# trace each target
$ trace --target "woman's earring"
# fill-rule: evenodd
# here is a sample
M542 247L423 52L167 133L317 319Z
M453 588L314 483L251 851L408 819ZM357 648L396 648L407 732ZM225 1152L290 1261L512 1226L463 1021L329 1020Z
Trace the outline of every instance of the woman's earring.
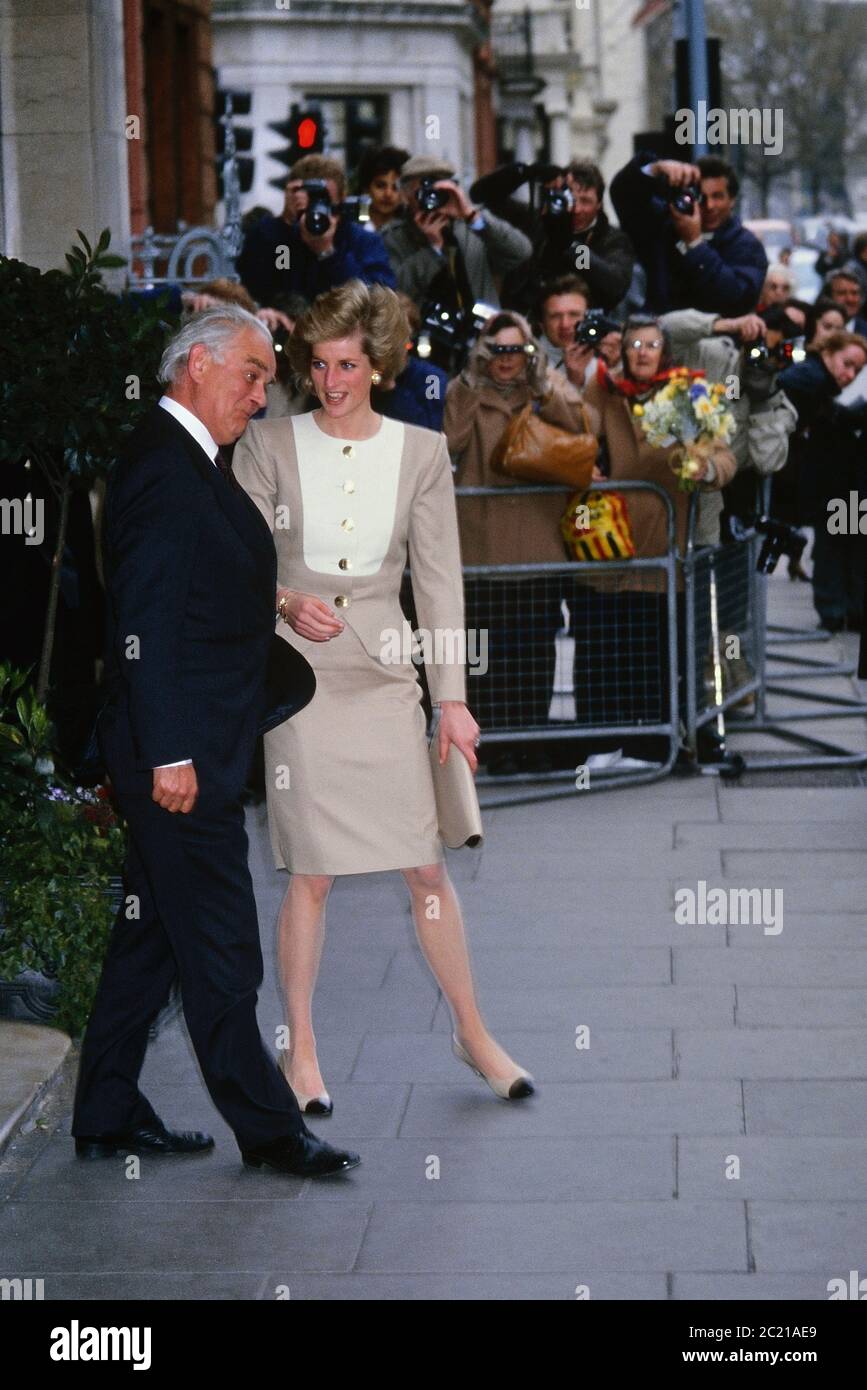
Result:
M308 376L302 382L303 387L307 394L315 394L312 378Z
M374 370L371 376L371 380L373 385L377 386L381 383L382 379L382 375L378 370Z

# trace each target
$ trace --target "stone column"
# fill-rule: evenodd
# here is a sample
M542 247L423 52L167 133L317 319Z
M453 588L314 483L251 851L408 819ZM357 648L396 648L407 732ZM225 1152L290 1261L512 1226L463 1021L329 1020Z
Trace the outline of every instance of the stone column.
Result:
M128 254L130 223L124 63L123 0L0 0L0 115L4 253L45 269L64 265L64 255L80 227L93 240L105 226L111 229L113 251Z

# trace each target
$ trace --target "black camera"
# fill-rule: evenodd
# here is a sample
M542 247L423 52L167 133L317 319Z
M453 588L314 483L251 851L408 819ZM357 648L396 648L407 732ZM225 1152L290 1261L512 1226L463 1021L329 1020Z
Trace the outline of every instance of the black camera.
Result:
M543 193L541 210L547 216L553 218L560 218L569 216L574 208L574 198L571 191L567 186L559 188L546 188Z
M326 182L320 179L302 181L301 187L308 195L308 204L302 215L304 224L310 236L319 237L325 234L329 229L334 210Z
M416 200L420 209L427 212L434 211L442 207L448 202L450 195L449 190L436 187L438 180L431 176L422 178L416 191Z
M423 307L421 313L422 322L415 344L415 355L423 360L430 360L451 374L456 374L463 366L471 346L486 320L497 312L495 308L482 302L476 302L470 311L458 309L446 302L429 300Z
M574 341L579 344L597 349L603 338L609 333L621 331L622 325L615 320L607 316L602 309L590 309L583 320L575 325L574 336Z
M806 353L803 338L781 341L776 347L770 348L763 342L759 341L743 346L741 374L743 388L752 403L767 401L778 390L777 379L780 371L790 365L804 360Z
M340 204L332 204L326 181L322 180L309 180L303 182L301 186L308 196L308 205L302 215L305 227L311 236L319 237L328 232L332 216L338 215L350 222L369 223L371 198L367 195L348 197Z
M692 215L701 202L702 196L700 187L696 185L689 185L685 187L675 187L666 183L666 196L670 206L683 215Z
M795 527L764 514L756 518L753 524L755 530L765 537L758 558L756 568L758 573L766 575L773 573L781 556L785 554L793 565L799 562L807 543L808 538ZM728 523L734 540L740 540L746 537L747 529L738 517L731 516Z
M765 342L757 342L744 349L749 363L757 365L772 364L780 368L805 360L806 354L805 340L801 338L783 340L774 348L769 348Z

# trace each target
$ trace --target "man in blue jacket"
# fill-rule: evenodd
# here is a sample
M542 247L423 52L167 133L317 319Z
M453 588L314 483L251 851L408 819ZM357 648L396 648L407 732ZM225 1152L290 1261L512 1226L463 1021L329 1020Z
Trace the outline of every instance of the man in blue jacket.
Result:
M306 156L294 165L286 187L284 207L280 216L265 216L248 230L238 261L238 272L246 289L261 307L272 307L297 296L309 304L319 295L356 277L367 284L379 283L394 289L396 281L381 235L364 225L348 220L338 209L345 195L345 177L339 161L323 156ZM304 215L309 198L301 183L312 180L324 180L332 209L327 229L319 236L312 235L306 225Z
M654 153L641 152L615 176L609 191L622 228L631 239L647 275L646 309L656 315L687 307L734 318L753 311L757 304L769 262L759 239L742 225L734 210L739 184L733 168L725 160L708 155L694 164L658 159ZM701 198L690 210L679 211L669 200L691 186L700 188Z

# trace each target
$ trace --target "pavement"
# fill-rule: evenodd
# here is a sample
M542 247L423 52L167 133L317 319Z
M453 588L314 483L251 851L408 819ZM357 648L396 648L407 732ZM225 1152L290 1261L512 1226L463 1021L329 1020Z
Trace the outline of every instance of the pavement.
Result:
M350 1176L317 1183L242 1169L231 1135L209 1101L181 1024L169 1026L149 1047L142 1085L168 1124L210 1129L218 1148L200 1160L76 1163L68 1133L74 1058L62 1064L35 1120L14 1134L0 1163L0 1275L43 1278L46 1299L573 1300L825 1300L829 1280L867 1273L867 776L845 773L750 774L737 786L700 776L487 812L485 848L449 856L464 907L484 1013L506 1046L536 1077L540 1092L522 1103L501 1102L450 1054L448 1014L413 940L406 895L398 875L369 875L338 881L333 892L315 1013L323 1072L335 1103L334 1117L310 1122L323 1137L358 1148L364 1161ZM275 982L274 927L285 881L270 864L262 809L250 812L251 855L266 963L259 1022L269 1043L283 1020ZM783 920L697 924L677 921L675 893L714 889L767 889ZM814 627L808 588L777 577L771 587L774 620ZM867 729L861 718L821 722L826 735L863 750ZM803 649L814 657L855 652L853 637ZM818 684L850 694L854 683L838 675ZM745 732L737 742L750 749L765 738Z

